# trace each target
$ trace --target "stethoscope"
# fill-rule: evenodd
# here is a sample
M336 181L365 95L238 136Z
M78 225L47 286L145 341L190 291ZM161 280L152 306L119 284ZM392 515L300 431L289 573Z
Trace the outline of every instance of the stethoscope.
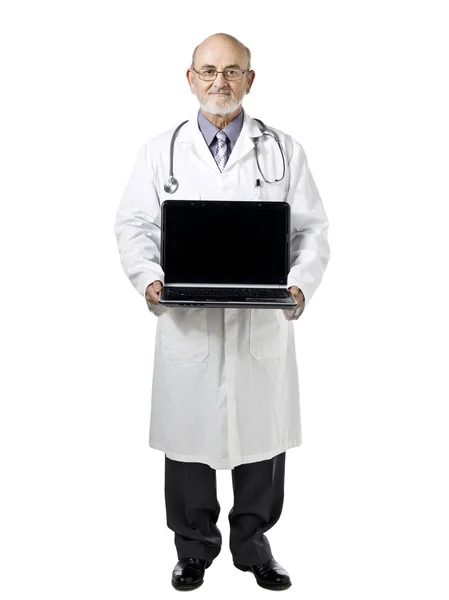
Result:
M283 163L283 173L280 179L276 179L273 181L268 181L265 177L261 169L259 162L257 146L261 139L261 137L253 138L255 145L255 153L258 170L266 183L278 183L285 177L285 161L283 148L275 131L265 126L261 120L255 119L261 126L262 135L268 135L274 138L278 145L281 155ZM173 167L174 147L174 143L178 133L182 126L189 121L184 121L177 127L172 136L170 147L170 171L169 178L164 185L165 192L172 194L178 189L179 184L178 180L174 177ZM259 199L260 197L260 182L259 178L256 182L256 188Z

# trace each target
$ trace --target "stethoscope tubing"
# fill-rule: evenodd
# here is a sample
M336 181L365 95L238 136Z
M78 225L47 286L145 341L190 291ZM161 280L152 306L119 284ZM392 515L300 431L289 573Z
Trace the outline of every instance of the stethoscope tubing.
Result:
M262 177L266 183L278 183L284 179L286 167L284 153L282 146L276 132L269 128L259 119L255 119L261 127L262 136L267 135L271 136L277 143L280 151L283 163L283 173L280 179L276 179L273 181L268 181L265 177L259 163L257 146L261 138L254 138L256 160L258 169ZM179 183L174 176L173 164L174 162L174 144L178 133L182 126L186 124L189 121L187 120L178 125L173 134L170 145L170 157L169 178L164 185L164 190L168 193L174 193L178 189Z
M283 180L285 173L285 161L283 149L279 139L275 131L265 126L265 125L260 119L254 119L262 126L262 135L266 134L272 137L278 144L282 159L283 163L283 173L280 179L276 179L272 182L266 180L260 166L258 158L257 144L258 144L261 138L254 139L256 160L259 171L263 178L266 183L277 183Z
M187 120L178 125L178 126L174 132L171 139L170 148L170 165L169 178L164 187L164 188L167 193L174 193L176 190L179 184L174 177L173 167L174 151L174 144L178 133L182 126L188 122ZM168 191L174 186L176 186L173 191Z

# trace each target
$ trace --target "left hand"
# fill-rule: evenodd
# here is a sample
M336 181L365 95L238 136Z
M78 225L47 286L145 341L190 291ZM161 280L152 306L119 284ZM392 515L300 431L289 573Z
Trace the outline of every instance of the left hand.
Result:
M291 295L295 296L295 298L298 304L298 306L301 306L305 300L305 298L301 290L296 286L292 286L287 289L293 294Z

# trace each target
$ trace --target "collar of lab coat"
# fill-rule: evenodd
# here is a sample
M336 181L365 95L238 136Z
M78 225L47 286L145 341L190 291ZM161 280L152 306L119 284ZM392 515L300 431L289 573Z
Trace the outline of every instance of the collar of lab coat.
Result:
M198 158L202 160L215 171L217 171L217 165L198 125L198 108L186 124L178 132L177 142L191 145L191 150ZM223 171L224 173L228 170L237 162L253 149L255 145L253 139L262 136L258 123L245 111L242 128L239 136Z

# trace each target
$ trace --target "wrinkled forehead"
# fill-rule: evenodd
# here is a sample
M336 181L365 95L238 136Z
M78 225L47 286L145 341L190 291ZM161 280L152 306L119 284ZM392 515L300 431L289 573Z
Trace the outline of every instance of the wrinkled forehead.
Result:
M247 55L246 50L228 42L220 41L210 42L199 47L196 54L196 68L199 69L209 67L214 67L218 69L222 69L228 67L237 67L243 69L247 68Z

